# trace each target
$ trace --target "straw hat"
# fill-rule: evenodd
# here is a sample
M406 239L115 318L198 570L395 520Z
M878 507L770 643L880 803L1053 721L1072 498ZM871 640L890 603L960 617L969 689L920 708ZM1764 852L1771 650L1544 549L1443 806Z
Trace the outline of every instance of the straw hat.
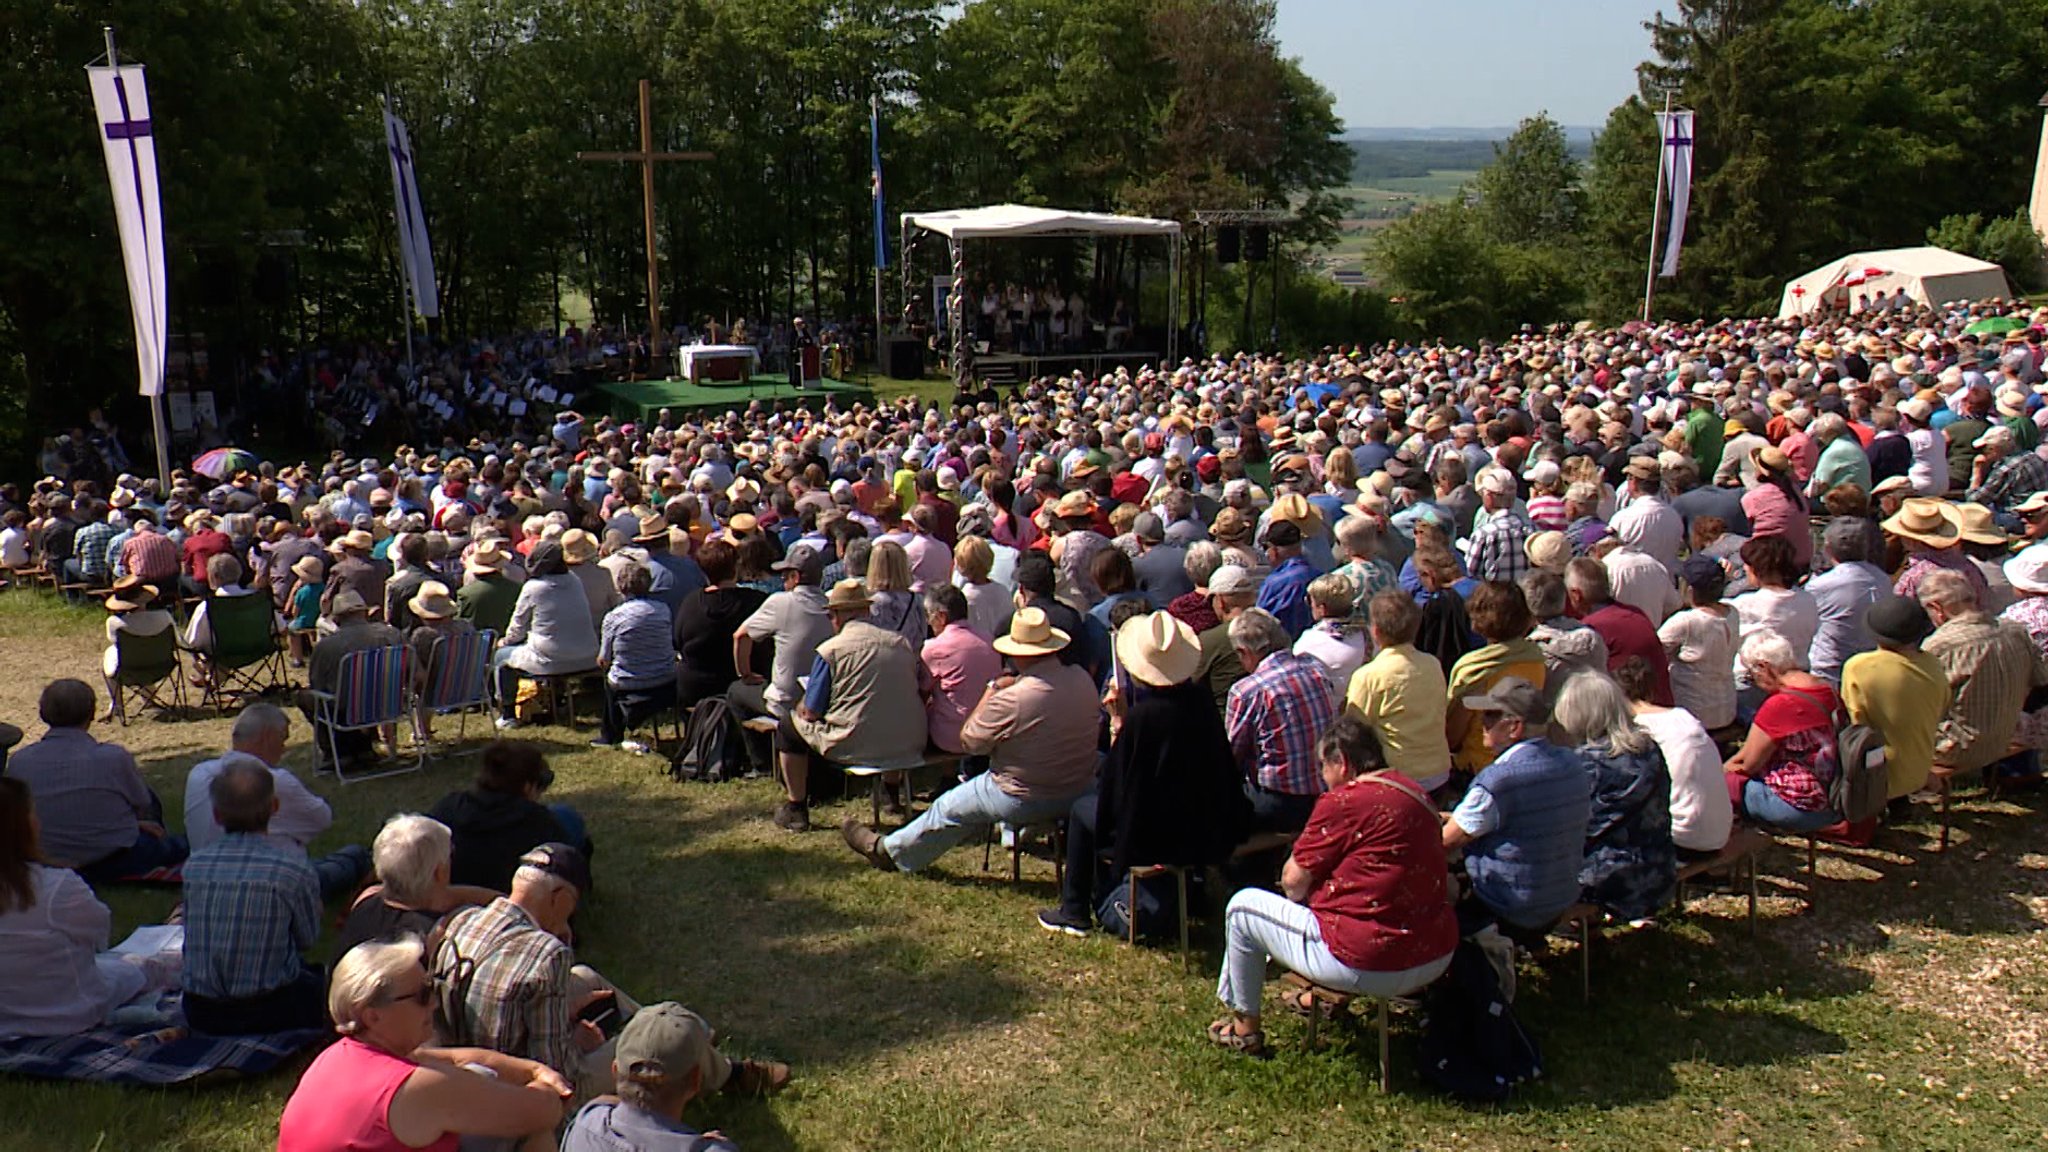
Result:
M1559 574L1563 574L1572 558L1569 540L1563 532L1551 530L1536 533L1527 538L1524 547L1529 561L1538 569Z
M729 518L722 536L726 542L737 545L745 538L759 529L758 518L748 513L742 513Z
M1190 681L1199 669L1202 657L1199 639L1188 624L1162 611L1128 620L1115 636L1115 652L1119 664L1137 680L1151 686L1164 687Z
M1013 656L1040 656L1054 654L1065 648L1071 639L1067 633L1052 626L1043 609L1035 607L1024 607L1013 614L1009 633L994 640L993 647L1002 654Z
M465 569L472 574L487 574L501 572L509 559L501 542L494 538L477 544L464 562Z
M1774 472L1787 473L1791 471L1792 464L1788 456L1777 446L1765 445L1752 449L1751 458L1758 466Z
M2008 535L1997 526L1990 509L1980 504L1965 503L1955 506L1961 540L1967 543L1990 545L2005 545L2009 539Z
M307 555L295 562L290 569L292 575L309 584L320 583L325 579L325 566L317 555Z
M1053 507L1053 515L1062 518L1076 518L1090 516L1095 512L1097 505L1092 494L1083 489L1063 494Z
M639 544L666 542L668 538L668 524L664 516L659 513L649 513L639 517L638 530L633 542Z
M156 599L159 590L153 585L137 583L126 588L117 588L116 592L106 600L105 607L110 612L125 612L143 609Z
M863 580L849 577L836 582L827 594L827 611L865 611L871 607L872 601Z
M1960 517L1952 505L1945 500L1917 497L1905 501L1897 514L1882 522L1882 528L1891 534L1936 548L1953 547L1961 540Z
M1238 509L1226 506L1219 511L1210 529L1210 534L1215 540L1226 543L1236 543L1248 538L1253 528L1252 522Z
M408 607L415 615L427 620L444 620L456 614L457 605L446 585L438 581L426 581L421 584L416 594L408 602Z
M587 563L597 557L599 550L598 543L590 533L582 529L570 529L562 534L560 542L566 562L571 565L579 565Z
M726 492L728 498L734 501L757 501L761 495L761 488L759 484L750 479L742 477L734 481L728 488Z
M349 550L367 552L375 546L375 539L370 532L360 529L355 529L336 539L330 547L331 551Z
M1271 505L1270 518L1272 522L1284 521L1294 523L1301 531L1304 537L1312 538L1322 536L1325 526L1321 513L1303 496L1297 493L1285 493Z

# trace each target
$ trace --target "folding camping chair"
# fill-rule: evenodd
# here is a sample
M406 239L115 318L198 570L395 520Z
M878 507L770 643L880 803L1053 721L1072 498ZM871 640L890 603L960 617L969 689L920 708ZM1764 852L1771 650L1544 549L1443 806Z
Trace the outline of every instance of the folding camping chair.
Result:
M490 655L497 639L494 631L484 630L476 633L440 637L431 648L427 678L414 712L415 740L423 754L429 743L424 720L427 715L459 714L457 745L466 735L466 717L472 712L490 713Z
M269 595L255 593L238 596L209 596L205 601L208 625L212 635L212 646L204 652L211 670L205 700L225 715L228 695L245 692L259 695L289 685L283 634Z
M401 645L356 650L343 656L334 692L310 691L315 704L315 740L319 742L324 731L330 760L339 781L345 783L421 770L425 762L425 746L418 747L412 764L406 767L401 756L396 767L348 776L339 749L338 732L372 730L412 720L414 697L411 686L412 669L408 649Z
M126 630L116 632L117 670L112 677L104 677L112 713L124 727L129 722L128 705L131 697L138 706L154 707L160 711L184 708L185 702L183 668L179 653L177 632L174 627L167 627L153 635L142 635Z

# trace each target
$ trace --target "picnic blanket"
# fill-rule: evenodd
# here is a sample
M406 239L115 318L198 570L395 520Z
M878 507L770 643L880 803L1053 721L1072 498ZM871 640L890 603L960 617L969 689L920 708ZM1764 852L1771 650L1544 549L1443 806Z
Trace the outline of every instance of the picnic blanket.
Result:
M0 1073L48 1079L151 1085L178 1084L211 1074L256 1075L268 1072L296 1054L333 1039L331 1030L303 1029L258 1036L224 1037L198 1035L183 1026L157 1029L97 1030L65 1037L0 1041Z

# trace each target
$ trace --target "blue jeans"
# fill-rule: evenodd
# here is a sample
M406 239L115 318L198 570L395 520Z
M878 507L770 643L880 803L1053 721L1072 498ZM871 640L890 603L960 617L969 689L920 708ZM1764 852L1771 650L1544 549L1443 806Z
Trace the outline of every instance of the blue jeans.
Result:
M1028 799L1011 796L999 789L991 773L985 773L945 791L914 821L884 838L881 845L901 872L916 872L932 864L946 851L997 822L1018 825L1049 821L1068 812L1073 795Z
M1312 795L1299 795L1268 791L1247 782L1244 791L1251 802L1254 830L1263 832L1272 831L1299 833L1305 826L1314 808L1317 797Z
M1841 822L1841 816L1829 810L1811 812L1797 808L1787 802L1762 781L1754 778L1745 781L1742 791L1742 813L1758 823L1787 832L1796 833L1812 832Z
M129 847L77 868L79 875L91 885L146 879L154 871L180 865L189 857L189 843L184 836L169 834L159 838L138 829L135 842ZM161 826L165 818L161 798L151 789L149 821Z
M324 857L310 860L317 876L323 903L348 894L369 874L372 868L372 859L368 850L360 845L348 845Z

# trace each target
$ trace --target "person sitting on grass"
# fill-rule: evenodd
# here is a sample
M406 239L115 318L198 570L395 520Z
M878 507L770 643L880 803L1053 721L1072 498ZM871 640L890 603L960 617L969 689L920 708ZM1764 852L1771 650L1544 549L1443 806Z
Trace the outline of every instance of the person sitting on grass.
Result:
M309 790L283 762L292 724L287 712L273 704L260 701L247 705L236 718L231 732L232 748L224 755L196 764L187 775L183 808L187 836L194 852L204 850L226 834L214 816L210 785L224 767L235 762L257 763L271 773L275 781L278 806L268 825L270 836L303 849L332 826L334 816L328 802ZM351 844L313 861L324 901L351 892L370 869L370 856L361 845Z
M389 818L373 842L372 852L377 882L358 895L338 933L337 954L344 954L357 945L371 940L394 941L411 935L425 938L445 915L460 907L486 904L502 893L486 888L452 884L453 838L447 825L416 813L403 813Z
M1037 913L1041 928L1074 936L1086 935L1095 922L1096 896L1101 884L1120 884L1133 865L1174 864L1193 867L1222 864L1251 831L1251 805L1207 683L1198 678L1202 657L1200 640L1191 626L1162 610L1123 623L1115 638L1119 674L1106 694L1112 741L1093 793L1076 798L1068 812L1066 867L1060 905Z
M131 880L176 879L175 868L189 855L188 841L165 830L161 798L144 783L132 754L118 744L97 741L88 733L98 707L94 690L83 681L68 678L51 681L41 692L37 711L49 730L41 740L16 750L7 762L7 775L26 783L38 798L42 846L50 864L74 869L93 885Z
M454 1152L463 1137L516 1141L523 1152L550 1150L572 1088L562 1076L542 1063L481 1048L434 1047L435 983L422 965L423 945L417 937L397 941L364 943L349 950L336 966L327 1006L342 1040L326 1049L308 1066L282 1112L277 1143L278 1152L332 1152L339 1149L427 1149Z
M960 729L959 741L964 752L989 758L990 769L946 791L916 820L885 837L849 815L841 827L849 847L878 868L914 872L930 865L949 848L997 823L1019 826L1051 820L1064 813L1092 782L1099 722L1099 703L1089 673L1057 658L1071 638L1051 626L1042 611L1029 607L1014 614L1008 634L994 641L995 650L1008 658L1017 671L986 683ZM951 586L939 585L941 598L949 595L964 615L964 598Z
M1442 844L1446 851L1463 850L1471 894L1457 906L1461 934L1471 936L1496 921L1511 933L1542 934L1580 898L1579 878L1591 808L1589 779L1578 755L1547 740L1550 711L1539 688L1519 677L1503 677L1487 694L1462 701L1474 714L1494 759L1477 775L1456 808L1443 819Z
M617 1039L612 1065L617 1095L591 1101L576 1114L562 1140L561 1152L737 1152L737 1147L717 1131L698 1132L682 1122L686 1106L708 1092L718 1066L714 1032L701 1017L678 1004L665 1002L642 1007L626 1024Z
M428 813L451 830L453 841L452 881L499 892L507 891L521 855L536 845L552 841L567 842L588 853L591 847L582 815L566 804L544 804L541 799L556 779L537 743L499 739L485 746L471 787L444 795Z
M426 959L439 991L436 1034L539 1062L560 1072L583 1101L614 1090L612 1063L615 1041L579 1015L595 1000L611 998L621 1019L630 1021L640 1006L590 968L578 965L568 942L570 920L592 882L587 859L571 845L542 844L521 857L508 894L484 906L457 910L446 918ZM759 1061L732 1061L715 1054L706 1089L743 1096L779 1092L790 1080L788 1065Z
M1378 998L1406 997L1445 973L1458 943L1458 926L1448 898L1448 875L1434 806L1418 786L1388 765L1369 726L1349 714L1339 717L1317 742L1318 767L1325 787L1280 877L1283 895L1252 887L1233 896L1225 913L1226 952L1216 994L1232 1011L1208 1027L1210 1041L1247 1054L1263 1054L1262 995L1269 960L1335 991Z
M18 779L0 776L0 1039L67 1036L104 1026L111 1011L146 992L173 985L176 979L157 965L140 963L142 958L106 952L113 915L75 872L43 863L38 843L39 828L30 788Z
M210 785L215 818L226 834L185 863L184 1011L193 1031L213 1035L248 1035L326 1026L324 971L301 961L300 954L316 942L322 929L319 878L300 847L270 837L268 827L279 806L272 771L250 759L223 765Z

